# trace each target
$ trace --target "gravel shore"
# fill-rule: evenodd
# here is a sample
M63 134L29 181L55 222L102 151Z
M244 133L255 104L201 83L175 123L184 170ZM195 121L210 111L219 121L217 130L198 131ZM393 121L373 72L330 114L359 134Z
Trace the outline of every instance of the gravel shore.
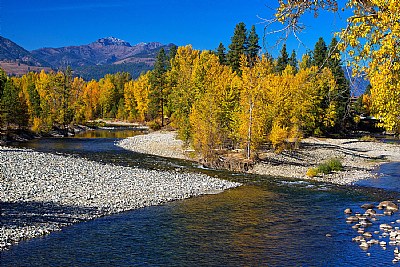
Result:
M202 174L145 170L141 169L103 164L75 157L36 152L31 150L0 147L0 251L22 240L44 235L54 231L60 230L65 226L103 216L125 211L205 194L214 194L230 188L236 187L241 184L218 179Z
M140 135L124 139L118 142L117 145L125 149L141 153L155 155L165 157L181 159L189 159L185 152L184 147L184 142L176 138L176 132L170 132L152 132L148 134L144 135Z
M302 140L299 150L291 151L287 151L277 154L271 151L262 152L259 156L261 160L248 172L255 174L277 176L304 179L310 179L344 185L353 183L359 180L369 178L374 176L373 170L382 163L394 161L400 161L400 145L379 142L363 141L356 139L337 139L315 138L312 137ZM142 136L137 136L122 140L118 145L129 150L168 157L179 158L186 158L182 142L176 139L175 133L171 132L157 132ZM311 167L315 167L322 162L332 158L339 158L345 170L325 175L311 178L306 175L307 170Z
M352 184L357 181L373 177L377 175L372 172L381 164L388 162L400 161L400 145L368 141L362 141L358 139L337 139L315 138L311 137L306 139L302 140L300 149L294 151L277 154L270 152L263 153L259 156L262 160L251 170L252 173L277 176L305 179L310 179L337 184ZM343 171L336 172L326 175L311 178L306 175L307 170L331 158L336 158L340 160L344 168Z

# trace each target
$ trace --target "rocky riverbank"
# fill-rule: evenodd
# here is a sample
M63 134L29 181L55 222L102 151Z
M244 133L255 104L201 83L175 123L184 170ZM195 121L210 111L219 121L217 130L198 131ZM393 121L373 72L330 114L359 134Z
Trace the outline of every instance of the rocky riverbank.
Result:
M200 195L217 193L227 189L236 187L241 184L218 179L202 174L145 170L141 169L103 164L75 157L36 152L30 150L0 147L0 251L22 240L44 235L54 231L60 230L65 226L106 215L191 197Z
M256 174L286 177L302 179L310 179L338 184L351 184L359 180L369 178L375 175L372 171L381 163L393 161L400 161L400 145L369 141L363 141L356 139L336 139L316 138L311 137L301 141L300 150L288 151L277 154L271 151L262 151L258 154L260 159L249 172ZM176 134L173 132L157 132L146 135L142 135L133 137L120 141L118 145L126 149L142 153L145 153L174 158L188 159L187 153L183 147L183 142L176 139ZM331 158L337 158L343 163L344 170L326 175L318 176L311 178L306 175L308 169L317 165Z

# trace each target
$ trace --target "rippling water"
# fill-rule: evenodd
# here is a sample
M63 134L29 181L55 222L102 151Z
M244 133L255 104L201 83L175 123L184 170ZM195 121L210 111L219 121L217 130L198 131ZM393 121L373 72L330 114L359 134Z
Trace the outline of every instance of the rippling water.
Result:
M363 187L344 188L331 185L251 175L239 175L221 171L201 170L223 178L245 182L245 186L216 195L204 196L118 214L71 226L45 237L24 242L1 254L1 266L385 266L390 265L393 258L393 247L388 246L386 251L376 246L365 252L350 240L357 234L345 221L344 209L348 207L360 211L359 206L366 202L376 202L388 197L386 192ZM181 161L174 161L127 152L114 146L115 138L88 139L63 139L39 140L31 145L40 150L75 154L97 160L139 167L169 169L179 166L188 171L200 171L192 163ZM389 222L398 218L398 214L391 218L383 217L380 222ZM388 177L397 178L399 173L397 168L393 173L388 173ZM390 196L398 197L397 193L390 192ZM333 237L326 237L327 233Z

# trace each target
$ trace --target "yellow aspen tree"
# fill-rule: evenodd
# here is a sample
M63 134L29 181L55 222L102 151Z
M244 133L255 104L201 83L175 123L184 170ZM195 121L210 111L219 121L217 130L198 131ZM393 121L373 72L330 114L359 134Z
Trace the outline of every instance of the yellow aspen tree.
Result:
M169 102L169 109L172 113L171 117L172 125L178 128L178 134L181 139L188 142L191 138L189 115L193 104L196 99L196 94L194 90L193 79L195 65L196 65L200 55L200 51L194 49L189 45L183 47L179 47L172 63L171 69L167 74L170 86Z
M365 73L372 84L371 94L372 114L381 120L381 124L386 130L400 134L400 85L399 83L400 73L400 1L396 0L370 0L366 1L354 0L347 0L345 8L353 12L347 19L347 26L338 33L341 40L339 44L339 49L346 52L351 56L348 65L352 67L355 75ZM288 1L280 0L276 15L276 20L284 24L285 28L297 32L301 29L299 22L300 17L309 10L313 10L316 12L320 9L324 9L337 12L339 1L331 0L306 1L300 0L292 0Z
M102 117L105 118L109 117L113 106L113 99L115 88L110 75L106 75L106 77L102 78L99 82L99 87L100 91L99 98L99 103L102 111Z
M87 83L85 87L83 88L82 99L84 103L84 116L86 121L92 120L96 118L100 115L100 92L99 83L95 80L91 80L91 81Z
M269 77L273 70L272 64L265 56L261 60L257 60L251 68L249 65L245 56L241 57L241 70L242 74L241 78L240 101L240 105L241 109L240 113L240 122L241 126L239 130L244 141L244 145L246 153L246 158L250 158L253 150L259 147L259 146L266 138L266 112L268 109L268 104L265 97L266 92L269 88L265 86L265 80Z
M191 126L192 138L192 142L195 149L202 154L203 158L207 161L214 161L219 151L223 151L226 147L229 137L232 132L231 125L231 114L227 113L227 107L234 107L236 99L231 97L235 88L232 88L233 80L236 76L229 67L221 65L217 56L207 51L201 53L195 73L194 78L198 82L197 87L198 93L195 101L192 107L189 118Z
M68 103L69 111L68 111L73 117L73 121L76 123L82 123L86 121L85 116L85 104L83 100L83 97L84 89L86 86L86 82L81 78L75 77L72 82L69 94L69 105Z

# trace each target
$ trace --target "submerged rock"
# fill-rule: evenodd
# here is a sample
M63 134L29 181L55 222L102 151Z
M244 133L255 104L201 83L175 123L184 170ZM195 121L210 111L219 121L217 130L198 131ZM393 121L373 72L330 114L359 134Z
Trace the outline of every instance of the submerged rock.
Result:
M371 209L375 208L375 205L373 204L366 203L368 204L364 204L360 207L362 208L368 210L366 209Z

